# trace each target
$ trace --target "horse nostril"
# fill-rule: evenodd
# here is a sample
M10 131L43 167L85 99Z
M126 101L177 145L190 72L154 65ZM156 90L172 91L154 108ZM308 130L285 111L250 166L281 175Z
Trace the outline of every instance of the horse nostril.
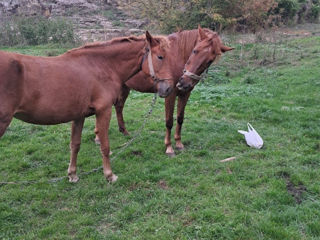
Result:
M190 84L188 84L184 86L184 89L188 90L189 89L193 86Z

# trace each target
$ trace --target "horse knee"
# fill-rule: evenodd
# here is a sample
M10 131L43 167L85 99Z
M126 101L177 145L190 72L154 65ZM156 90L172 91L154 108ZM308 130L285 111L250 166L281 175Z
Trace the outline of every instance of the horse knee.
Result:
M100 149L103 156L109 156L110 150L110 148L108 147L101 147L101 149Z
M183 116L178 116L177 121L178 124L181 125L183 124L184 118Z
M168 129L172 129L173 125L173 119L171 118L166 121L166 126Z

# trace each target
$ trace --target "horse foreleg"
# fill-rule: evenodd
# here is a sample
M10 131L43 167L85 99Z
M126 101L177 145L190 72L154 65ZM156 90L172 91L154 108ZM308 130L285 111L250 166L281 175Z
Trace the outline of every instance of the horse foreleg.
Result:
M70 146L71 154L70 161L68 169L68 172L69 182L77 182L79 179L76 173L77 156L80 149L81 140L81 136L84 122L85 119L84 118L82 119L76 120L72 122L71 139Z
M185 107L189 98L191 92L188 92L184 94L179 96L178 98L177 115L177 122L175 134L176 148L179 150L183 150L184 148L184 146L181 141L181 132L182 126L184 119L184 115Z
M166 154L169 156L173 156L175 155L171 142L171 130L173 126L173 118L174 108L176 95L177 94L173 93L165 99L165 106L166 124L166 133L165 140L166 150Z
M98 133L98 134L100 141L100 147L103 160L103 171L104 175L108 181L112 182L116 181L118 177L114 174L112 173L109 155L110 149L109 144L108 133L109 125L111 117L111 107L109 107L103 110L97 111L96 116L96 126Z
M123 133L125 135L129 135L129 133L126 129L125 124L123 118L123 110L125 102L130 92L130 88L129 88L126 86L124 84L121 90L121 93L118 98L115 104L114 105L116 110L116 114L119 128L119 131ZM95 133L95 142L96 144L100 144L99 136L98 135L98 130L96 126L94 131Z
M123 86L121 90L121 93L114 106L115 106L117 119L119 128L119 131L123 133L125 135L129 135L129 133L126 129L123 117L123 111L124 105L128 96L130 92L130 88L124 85Z

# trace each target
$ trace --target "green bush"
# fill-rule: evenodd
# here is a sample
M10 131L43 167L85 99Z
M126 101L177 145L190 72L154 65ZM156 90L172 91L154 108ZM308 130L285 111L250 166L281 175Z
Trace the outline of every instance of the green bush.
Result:
M287 22L293 18L297 13L299 9L299 5L297 1L295 0L278 0L278 5L276 9L275 8L275 13L281 15L283 21Z
M199 24L204 27L207 27L219 31L225 28L237 28L239 26L245 30L250 30L255 31L270 24L270 14L276 6L276 0L214 0L192 0L188 1L182 0L166 0L160 1L134 0L128 5L127 1L123 0L122 7L129 8L130 12L134 12L149 19L152 25L159 26L161 31L170 32L177 30L177 28L187 29L194 28Z
M149 27L153 26L158 30L168 33L180 29L187 29L196 28L199 23L202 26L218 31L226 28L237 31L250 31L254 32L263 28L267 28L284 24L308 21L318 21L320 13L319 6L320 0L287 0L194 0L163 0L159 1L141 0L118 0L119 4L130 13L138 17L146 17L149 21Z
M320 11L320 5L313 5L311 8L310 15L311 16L309 16L311 20L317 22L319 21Z
M66 44L74 44L77 40L72 24L63 19L45 19L47 18L36 16L38 17L17 17L0 22L0 45L6 46L23 45L35 45L51 43Z

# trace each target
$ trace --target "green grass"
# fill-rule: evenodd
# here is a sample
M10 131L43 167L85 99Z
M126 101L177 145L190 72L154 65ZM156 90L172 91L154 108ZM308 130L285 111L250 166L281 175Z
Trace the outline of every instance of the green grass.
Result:
M240 46L235 44L236 50L225 55L219 64L211 69L205 82L198 85L193 92L186 109L186 116L183 128L183 139L186 149L173 158L165 157L163 140L165 132L163 99L159 100L141 136L112 162L113 171L120 177L116 184L107 184L101 171L82 177L76 185L65 180L57 183L40 183L28 185L5 185L0 187L0 239L205 239L319 239L320 233L320 96L320 37L310 37L290 41L277 45L278 53L276 60L267 64L260 62L262 56L271 60L272 45L259 43L260 49L254 44L245 45L244 59L239 59ZM66 175L69 159L70 124L51 126L37 126L14 120L0 141L0 181L45 180ZM94 145L94 117L86 119L78 161L78 172L85 172L102 165L98 146ZM124 113L128 129L133 136L141 125L153 96L135 92L130 94ZM264 147L258 150L247 147L243 138L236 130L246 128L247 121L253 125L265 141ZM120 146L131 138L120 135L113 113L110 130L111 149L116 154ZM53 49L47 47L9 49L35 55L44 55ZM299 198L300 203L288 192L287 183L298 189L302 184L306 189ZM236 160L224 164L219 161L236 155Z

